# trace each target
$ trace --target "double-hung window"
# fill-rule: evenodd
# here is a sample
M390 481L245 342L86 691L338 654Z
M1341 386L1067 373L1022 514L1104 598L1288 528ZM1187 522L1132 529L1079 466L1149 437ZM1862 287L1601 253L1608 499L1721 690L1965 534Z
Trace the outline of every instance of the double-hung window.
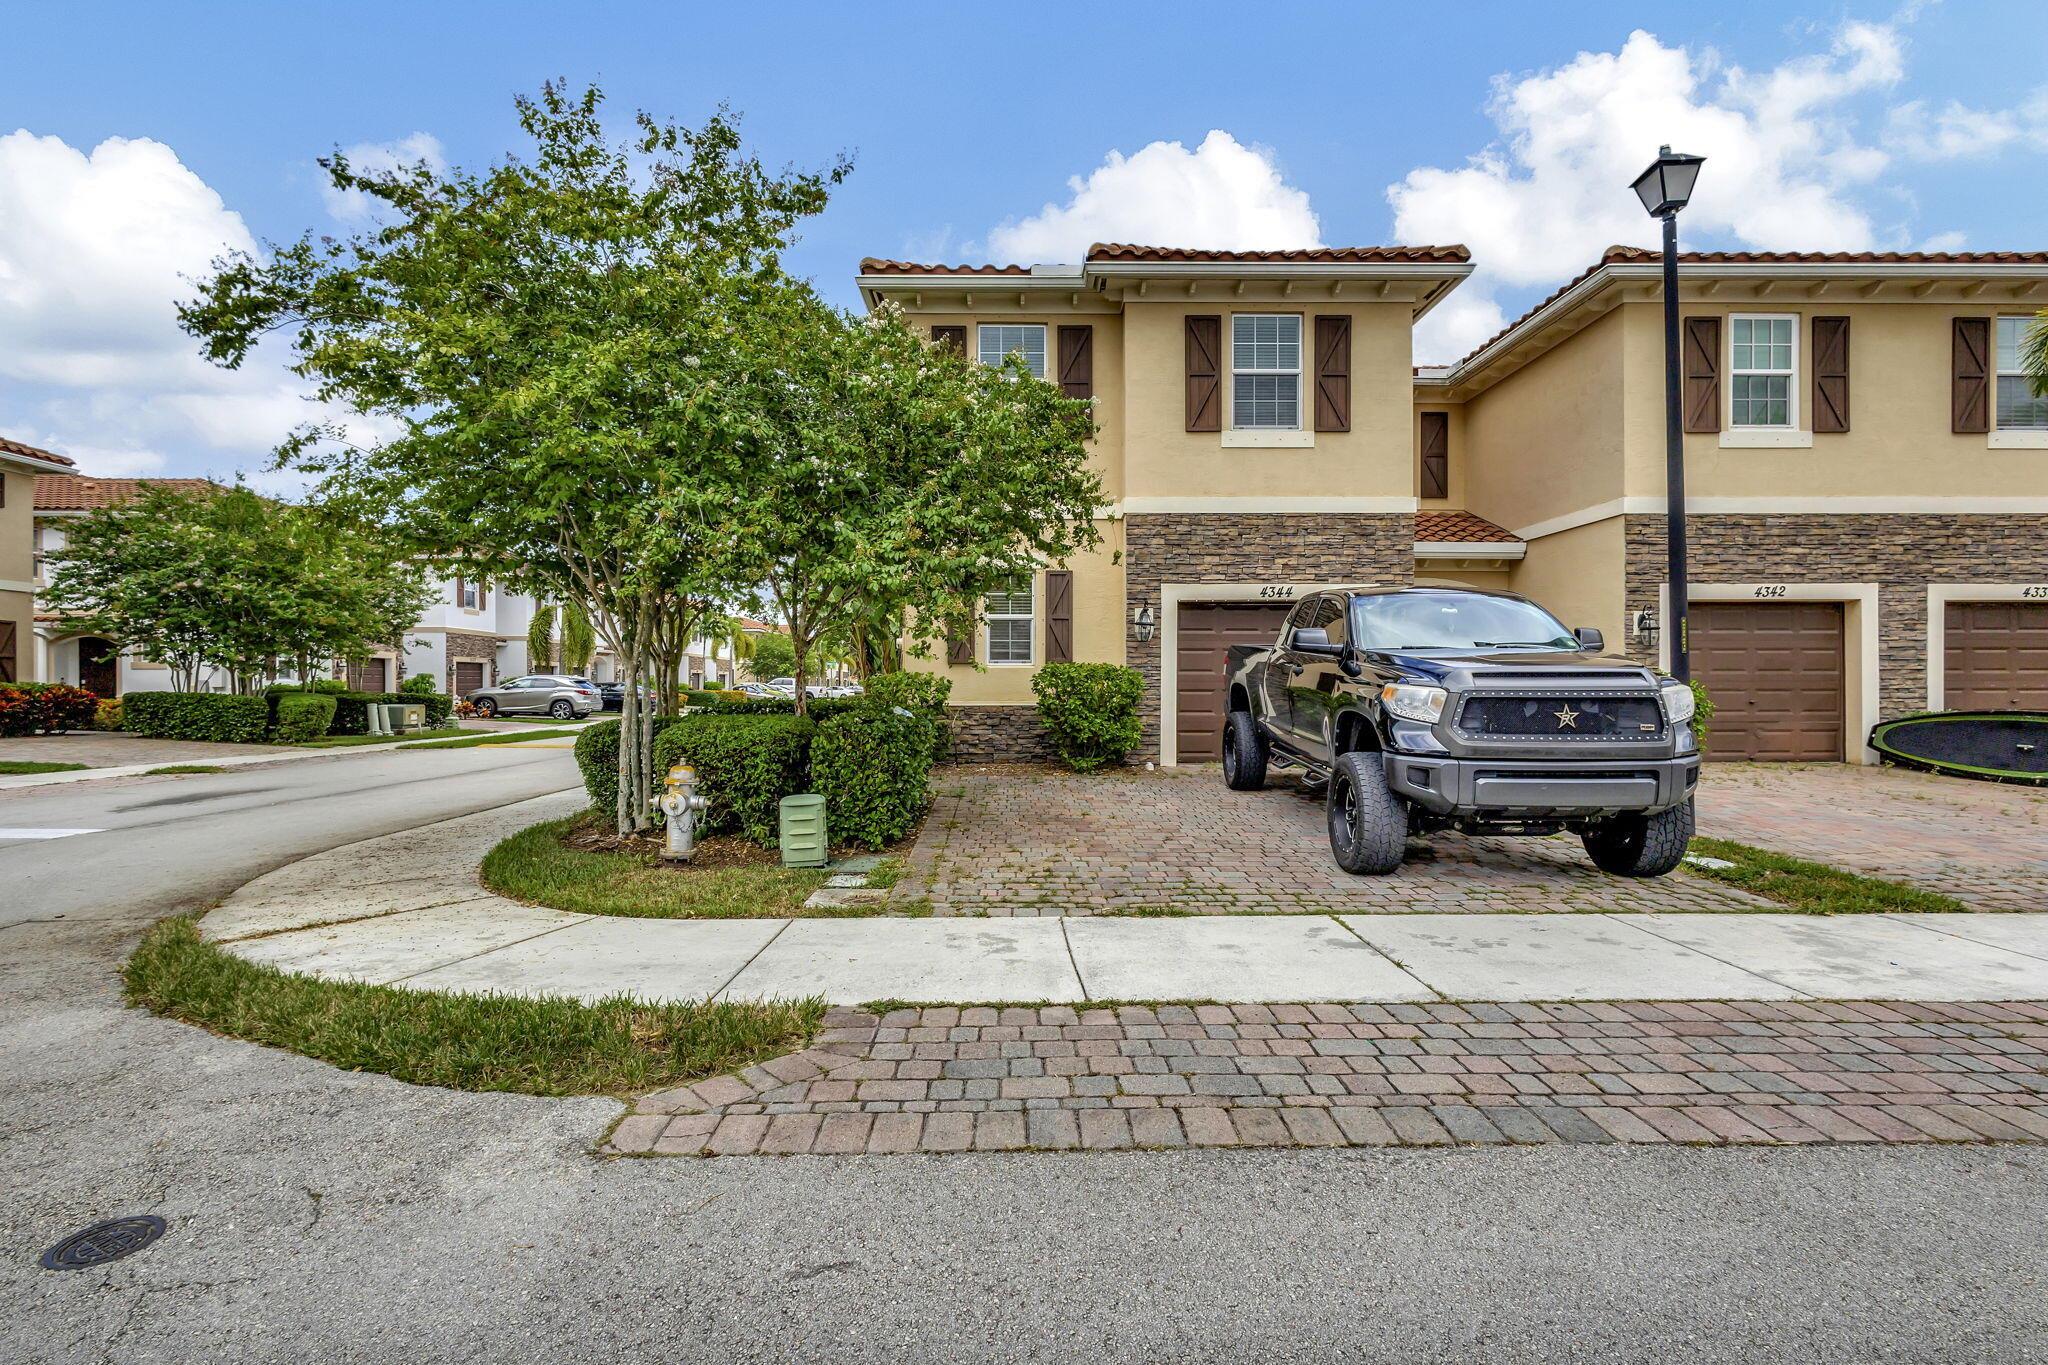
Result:
M2048 431L2048 397L2036 396L2022 366L2021 353L2026 331L2033 321L2031 316L2001 316L1996 319L1995 354L1995 430Z
M983 365L1000 367L1008 355L1015 353L1022 356L1027 369L1034 377L1042 379L1047 375L1047 330L1044 324L980 324L977 336L977 357Z
M988 643L987 660L990 665L1028 665L1033 662L1034 620L1033 581L1027 576L1012 581L1001 590L988 594L983 603Z
M1730 367L1731 425L1735 427L1791 429L1796 423L1796 319L1790 316L1737 316L1730 319L1731 352Z
M1242 430L1299 430L1301 425L1302 318L1298 315L1237 314L1232 316L1231 359L1232 364L1231 427Z

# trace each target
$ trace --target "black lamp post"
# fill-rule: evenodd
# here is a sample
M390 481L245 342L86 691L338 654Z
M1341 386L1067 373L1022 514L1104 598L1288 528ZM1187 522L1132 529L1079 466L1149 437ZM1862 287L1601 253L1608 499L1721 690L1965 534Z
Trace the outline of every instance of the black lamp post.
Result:
M1670 633L1671 675L1679 681L1690 681L1680 341L1676 215L1687 205L1704 157L1674 153L1664 144L1657 158L1632 184L1646 211L1663 222L1662 256L1665 338L1667 465L1667 541L1669 597L1665 627Z

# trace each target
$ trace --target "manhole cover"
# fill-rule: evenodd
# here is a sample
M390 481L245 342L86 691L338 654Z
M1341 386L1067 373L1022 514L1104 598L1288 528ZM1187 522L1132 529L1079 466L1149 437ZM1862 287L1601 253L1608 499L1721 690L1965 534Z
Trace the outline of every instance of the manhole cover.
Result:
M104 1221L73 1234L43 1253L39 1261L44 1269L61 1271L86 1269L127 1256L157 1240L166 1230L165 1220L153 1214Z

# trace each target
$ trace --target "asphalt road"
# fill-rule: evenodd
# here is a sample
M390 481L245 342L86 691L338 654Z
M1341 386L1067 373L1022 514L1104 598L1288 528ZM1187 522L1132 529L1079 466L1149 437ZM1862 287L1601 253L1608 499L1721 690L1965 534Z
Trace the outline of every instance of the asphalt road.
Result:
M574 779L566 753L485 749L312 760L234 776L139 779L0 794L0 828L105 827L108 833L0 846L0 1361L948 1361L952 1360L1509 1361L2023 1361L2048 1357L2048 1151L2029 1148L1372 1151L610 1161L588 1155L616 1105L423 1090L207 1035L121 1006L114 971L141 927L307 851L560 788ZM105 1216L146 1211L170 1221L163 1242L98 1272L44 1273L35 1257L66 1232Z

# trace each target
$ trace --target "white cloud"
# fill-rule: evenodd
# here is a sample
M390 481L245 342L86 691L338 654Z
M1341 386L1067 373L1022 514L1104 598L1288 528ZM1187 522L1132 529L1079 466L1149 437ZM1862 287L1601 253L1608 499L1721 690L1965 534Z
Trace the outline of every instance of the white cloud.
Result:
M1242 144L1228 132L1213 129L1192 152L1179 141L1155 141L1127 157L1115 150L1088 176L1069 179L1070 197L1064 204L1047 204L1035 215L995 227L987 237L990 260L1024 263L1078 262L1092 242L1113 241L1223 250L1297 248L1321 245L1320 228L1306 193L1287 183L1270 150Z
M1965 233L1951 230L1934 234L1921 241L1917 249L1926 252L1957 252L1966 249L1968 239Z
M384 143L363 142L343 149L343 154L354 170L365 173L390 171L424 162L437 173L445 170L447 164L442 146L435 136L417 131L395 141ZM329 212L337 219L351 222L370 217L376 202L362 191L337 189L329 180L322 184L322 194Z
M108 138L88 154L60 140L22 130L0 137L0 338L0 378L14 385L12 419L54 434L42 443L60 451L98 451L106 473L163 467L162 451L204 447L234 465L255 462L301 421L349 416L306 401L307 386L288 372L282 346L263 346L234 372L211 365L177 325L175 309L225 251L255 252L258 243L242 219L165 144L146 139Z
M99 447L71 441L60 434L50 433L40 439L26 438L28 442L71 458L83 474L105 478L144 477L158 474L165 468L166 458L162 453L148 449Z
M1937 111L1930 109L1925 101L1915 100L1890 109L1885 141L1902 155L1919 160L1943 160L1988 155L2003 149L2022 135L2020 120L2014 112L1976 110L1952 100Z

